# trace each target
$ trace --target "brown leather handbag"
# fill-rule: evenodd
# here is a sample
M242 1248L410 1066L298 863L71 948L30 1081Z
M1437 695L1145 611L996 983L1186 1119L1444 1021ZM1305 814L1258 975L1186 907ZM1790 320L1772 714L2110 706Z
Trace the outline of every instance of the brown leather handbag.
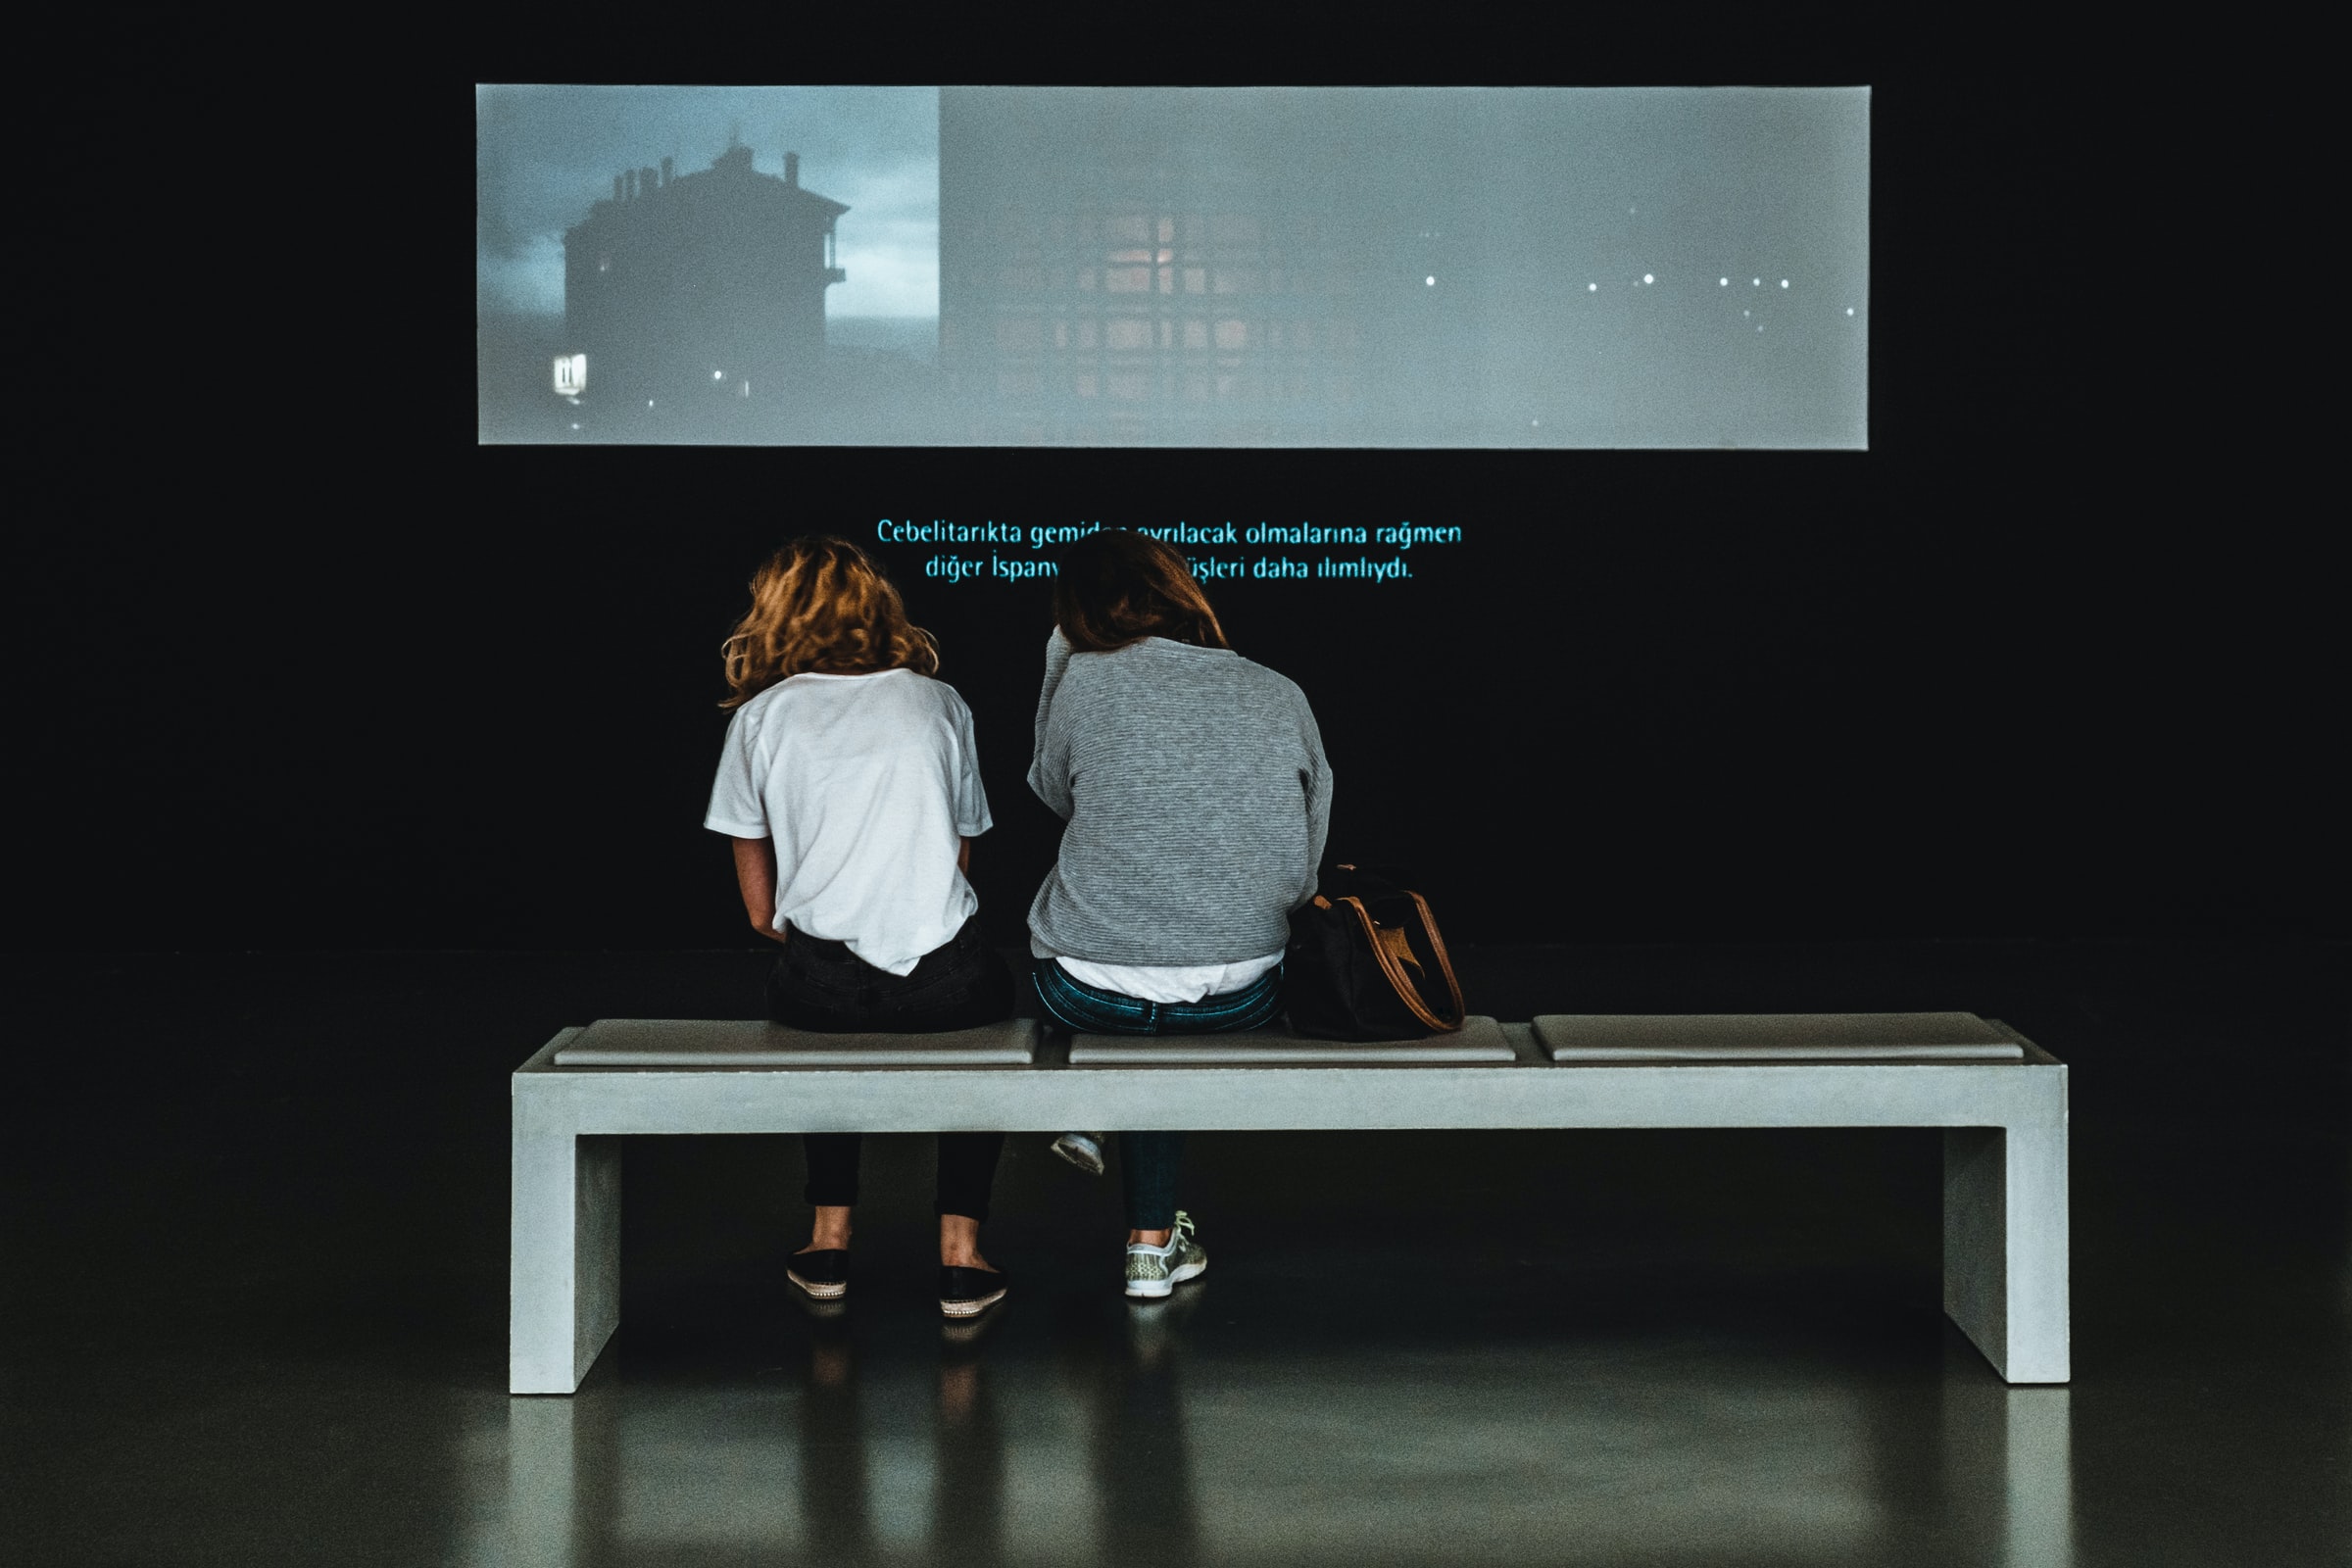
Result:
M1466 1014L1463 997L1433 914L1423 897L1391 877L1341 863L1319 880L1322 892L1290 916L1292 934L1285 959L1284 998L1292 1032L1307 1037L1348 1040L1411 1039L1459 1030Z

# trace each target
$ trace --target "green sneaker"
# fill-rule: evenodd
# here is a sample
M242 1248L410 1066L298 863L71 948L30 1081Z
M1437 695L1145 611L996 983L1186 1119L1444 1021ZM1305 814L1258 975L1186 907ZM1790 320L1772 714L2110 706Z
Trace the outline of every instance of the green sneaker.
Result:
M1169 1297L1174 1285L1200 1276L1207 1267L1206 1253L1195 1239L1195 1225L1188 1213L1178 1210L1168 1243L1160 1248L1138 1243L1127 1246L1125 1269L1125 1296L1144 1299Z

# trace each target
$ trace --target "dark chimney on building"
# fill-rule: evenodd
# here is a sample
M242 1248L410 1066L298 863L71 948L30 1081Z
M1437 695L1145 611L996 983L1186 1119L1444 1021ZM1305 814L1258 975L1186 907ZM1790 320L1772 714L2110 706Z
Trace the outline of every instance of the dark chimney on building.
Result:
M785 170L784 178L786 186L798 188L799 158L797 152L788 152L785 156Z
M626 191L626 199L632 201L637 197L637 174L635 170L625 172Z
M663 157L661 163L661 185L665 188L671 181L673 177L673 160L669 157Z
M613 177L613 189L612 200L617 203L625 200L625 181L623 176L616 173Z
M649 166L639 170L641 192L650 195L658 186L658 171Z

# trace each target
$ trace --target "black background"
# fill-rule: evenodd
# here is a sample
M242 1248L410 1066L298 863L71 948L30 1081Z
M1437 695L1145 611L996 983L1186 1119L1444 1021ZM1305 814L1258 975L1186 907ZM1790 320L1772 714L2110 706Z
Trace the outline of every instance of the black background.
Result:
M1463 545L1415 550L1410 583L1219 583L1211 592L1239 650L1298 679L1318 711L1337 775L1333 852L1414 867L1456 940L1469 943L1955 936L2302 934L2341 930L2329 799L2332 633L2318 605L2323 549L2297 517L2207 481L2232 459L2209 434L2147 424L2132 363L2112 150L2127 110L2082 61L1989 65L1867 45L1635 49L1576 81L1873 85L1872 449L1866 454L484 448L467 427L461 81L419 69L411 92L371 76L357 138L275 182L339 204L312 244L349 257L349 287L227 243L278 231L292 204L221 214L221 186L183 176L150 188L135 227L220 235L216 264L188 274L92 250L80 280L187 328L171 392L39 431L37 504L19 528L21 942L60 948L698 948L744 941L723 843L698 826L723 721L716 651L758 559L798 531L870 538L874 519L1458 523ZM997 826L975 869L993 938L1008 945L1053 851L1054 821L1021 783L1048 601L1044 586L925 581L912 547L886 553L974 711ZM1333 55L1178 55L1154 80L1516 81L1493 40L1335 74ZM517 33L472 39L474 79L711 79L711 39L675 40L618 74L609 46ZM117 32L116 100L124 145L167 132L195 94L173 72L174 34ZM741 68L841 57L750 38L721 52ZM894 55L908 78L1044 79ZM327 373L349 345L368 373ZM420 183L414 146L448 165Z

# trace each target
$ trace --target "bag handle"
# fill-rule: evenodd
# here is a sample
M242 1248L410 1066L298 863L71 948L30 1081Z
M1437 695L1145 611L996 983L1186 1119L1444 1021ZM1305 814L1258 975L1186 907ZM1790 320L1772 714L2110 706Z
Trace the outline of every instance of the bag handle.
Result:
M1461 991L1427 902L1417 893L1407 891L1405 896L1412 900L1450 996L1453 1017L1451 1022L1443 1021L1422 1002L1418 988L1404 973L1400 962L1380 939L1379 930L1360 898L1348 895L1335 902L1351 907L1362 926L1370 950L1400 1000L1419 1022L1436 1032L1459 1031L1466 1015Z

